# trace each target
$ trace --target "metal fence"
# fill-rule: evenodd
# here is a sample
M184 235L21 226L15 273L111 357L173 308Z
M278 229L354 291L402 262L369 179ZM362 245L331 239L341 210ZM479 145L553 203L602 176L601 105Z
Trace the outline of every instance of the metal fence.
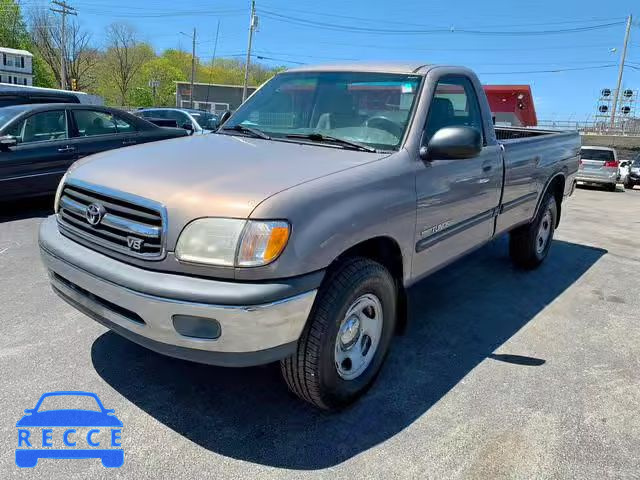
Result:
M615 127L611 127L608 123L589 121L553 120L539 120L536 128L556 130L577 130L583 133L592 134L607 135L640 136L640 119L636 118L631 118L622 122L618 123Z

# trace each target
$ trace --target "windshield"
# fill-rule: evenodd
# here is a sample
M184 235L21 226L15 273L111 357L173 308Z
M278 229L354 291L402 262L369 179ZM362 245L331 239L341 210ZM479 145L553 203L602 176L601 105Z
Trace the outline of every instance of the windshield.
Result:
M256 92L229 120L224 127L229 128L240 125L257 129L276 139L292 134L305 134L316 133L366 145L381 150L397 150L400 146L412 114L422 77L418 75L352 72L343 73L333 72L303 72L282 74L275 77Z
M589 160L606 161L614 161L614 152L610 150L586 149L581 149L581 158Z

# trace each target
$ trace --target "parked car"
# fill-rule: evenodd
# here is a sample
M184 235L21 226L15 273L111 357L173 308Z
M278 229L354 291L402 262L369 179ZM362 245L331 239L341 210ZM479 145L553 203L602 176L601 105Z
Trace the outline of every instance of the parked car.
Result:
M619 165L619 183L621 183L625 184L626 182L627 177L629 173L633 160L620 160Z
M158 123L163 120L175 120L177 126L186 130L191 134L200 135L210 133L216 130L219 124L219 116L206 111L191 109L165 108L145 108L134 112L135 115L147 119L153 123Z
M624 182L624 187L627 189L633 189L635 185L640 185L640 154L628 165L629 172Z
M59 103L77 103L91 105L103 105L103 98L81 92L46 88L16 85L10 84L0 84L0 107L28 104Z
M604 186L611 191L615 191L620 177L619 167L619 163L616 150L614 148L595 146L583 146L580 151L580 157L581 157L579 169L576 179L579 182Z
M77 160L95 153L131 145L185 136L185 130L158 127L142 119L113 108L75 104L44 104L40 105L22 105L0 108L0 200L6 200L54 193L66 169Z
M407 289L429 274L506 232L510 232L510 256L523 269L537 268L548 255L566 196L572 193L579 160L580 140L578 133L494 127L487 99L477 76L467 68L413 64L360 64L343 66L307 67L276 75L249 98L214 134L174 143L104 153L71 169L57 190L56 213L42 223L39 235L42 256L55 291L71 305L128 339L167 355L215 365L246 366L279 361L288 387L301 398L324 410L343 407L365 392L380 371L393 337L406 323Z

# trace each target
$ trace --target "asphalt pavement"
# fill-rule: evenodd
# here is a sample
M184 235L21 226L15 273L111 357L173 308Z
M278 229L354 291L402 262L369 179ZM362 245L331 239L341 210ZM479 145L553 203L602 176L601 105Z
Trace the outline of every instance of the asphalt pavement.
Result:
M563 218L547 261L535 272L518 271L508 262L506 238L499 239L423 281L411 294L410 325L405 335L394 340L389 358L375 386L359 403L339 414L320 413L289 395L275 365L245 369L222 369L163 357L119 337L65 304L52 293L37 248L37 226L48 213L51 199L0 205L0 449L0 478L133 478L201 479L208 478L346 478L599 479L640 478L640 188L625 192L620 186L617 192L581 188L563 206ZM14 462L18 421L26 408L32 408L42 393L57 390L94 391L123 423L124 466L106 470L98 460L41 460L34 469L18 469Z

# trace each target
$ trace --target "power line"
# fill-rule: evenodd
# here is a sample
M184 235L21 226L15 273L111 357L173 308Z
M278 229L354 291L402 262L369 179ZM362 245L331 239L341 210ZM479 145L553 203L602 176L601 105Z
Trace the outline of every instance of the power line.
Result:
M563 68L544 70L517 71L499 72L478 72L478 75L495 75L518 74L526 74L549 73L557 73L569 71L576 71L585 70L606 68L615 67L617 64L607 64L603 65L593 66L570 68Z
M404 21L396 21L385 19L378 19L353 16L322 12L315 12L304 9L298 9L286 7L281 7L276 10L280 12L284 11L288 12L301 13L311 15L345 19L371 23L396 24L410 26L415 26L425 28L434 28L428 25L411 23ZM623 17L610 17L608 18L577 19L548 22L515 24L510 23L511 27L534 26L541 26L585 23L618 21L622 22L626 19ZM505 24L494 24L492 25L481 25L485 28L503 27ZM277 13L272 10L259 9L260 13Z
M355 33L374 33L384 35L394 34L407 35L438 34L456 33L474 35L519 36L535 36L557 34L576 33L608 28L615 26L621 25L625 22L614 22L588 26L551 30L507 31L486 31L480 30L460 29L453 27L443 28L445 27L414 29L389 29L353 26L348 25L316 21L303 18L285 15L265 10L260 10L261 14L273 20L296 25L334 31L343 31Z

